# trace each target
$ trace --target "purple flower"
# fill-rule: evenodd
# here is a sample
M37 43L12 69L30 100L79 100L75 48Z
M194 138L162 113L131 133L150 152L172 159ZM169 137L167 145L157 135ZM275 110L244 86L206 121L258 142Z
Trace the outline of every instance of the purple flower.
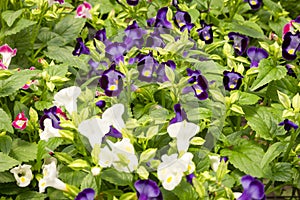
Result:
M172 28L172 24L167 20L167 17L168 7L164 7L160 9L159 9L157 13L156 19L154 25L156 27L160 27L170 29Z
M101 109L102 109L106 106L106 102L104 100L100 100L96 102L95 105Z
M176 7L178 7L178 0L172 0L172 5Z
M265 199L264 187L263 183L249 175L246 175L241 178L241 183L243 187L244 190L242 194L238 199L239 200L261 200Z
M239 73L233 71L229 72L230 71L224 71L223 73L224 77L223 78L223 82L225 89L231 91L229 90L234 90L239 89L240 85L241 85L243 76Z
M78 194L75 198L74 200L94 200L95 195L95 191L91 188L87 188L83 190L79 193Z
M233 47L236 53L236 54L240 56L244 54L247 48L249 42L249 38L248 37L238 33L232 32L231 31L228 35L228 36L231 40L235 40L234 41Z
M151 18L146 20L148 26L150 27L154 26L156 19L155 18Z
M187 73L190 78L188 81L188 82L194 84L191 86L185 87L182 92L185 93L194 92L196 97L200 100L204 100L208 98L208 83L206 79L201 73L199 70L193 70L189 68L187 68Z
M173 62L175 61L169 60L166 62L161 63L156 71L157 77L157 82L162 82L169 81L169 80L165 73L165 68L166 66L172 68L170 69L175 70L176 66L177 65Z
M156 182L152 180L148 179L149 180L137 180L134 184L135 190L136 188L138 200L161 200L163 199L162 194Z
M201 73L199 70L193 70L189 68L186 69L188 76L190 76L190 79L188 81L189 83L193 83L196 82L197 78Z
M149 35L146 42L146 46L149 47L153 48L158 47L162 47L162 49L165 45L164 41L163 40L160 35L161 34L157 32L159 31L156 31L152 33L151 32L150 37Z
M262 4L262 0L244 0L244 2L248 2L249 6L250 4L251 9L256 10L260 8Z
M291 77L297 78L297 76L294 70L292 70L296 67L295 66L288 64L285 66L287 70L287 74L290 76L293 76Z
M211 24L209 25L205 23L205 22L201 20L201 24L202 28L198 29L197 31L200 39L206 43L204 44L211 44L213 41L213 37L212 26Z
M260 60L267 58L268 58L268 52L265 50L261 48L254 47L250 47L249 49L248 47L247 54L248 56L251 61L250 67L258 67Z
M122 133L120 132L112 126L110 126L110 128L109 132L104 135L106 136L110 136L116 138L122 138Z
M191 23L191 18L188 12L180 11L182 10L177 10L177 11L174 17L174 21L176 25L177 26L179 27L181 31L183 31L187 28L189 32L194 26L195 25Z
M300 32L298 32L294 34L290 32L287 32L284 36L282 46L282 56L287 60L293 60L297 58L296 52L300 50Z
M88 47L86 47L84 43L82 38L78 38L76 39L77 41L74 51L71 53L75 56L80 56L82 54L88 54L86 55L90 54L90 51Z
M100 79L99 78L99 83L100 87L104 90L106 95L109 96L118 96L122 90L123 88L123 83L122 78L126 77L124 75L124 74L119 71L118 71L114 68L117 66L113 63L112 63L109 69L105 70L102 75Z
M146 31L139 27L136 21L135 21L125 29L125 33L124 42L127 46L127 50L129 50L134 46L141 48L144 42L143 37L143 35L147 33Z
M195 178L196 177L194 173L190 173L192 174L186 175L186 176L187 183L188 181L191 185L192 183L193 178Z
M103 29L99 30L95 33L94 38L98 40L103 42L107 39L106 35L106 31L104 27Z
M59 124L60 124L60 119L58 115L59 114L61 114L57 111L59 111L57 107L55 106L52 107L48 109L44 109L44 115L41 117L40 122L40 127L43 131L45 127L44 126L44 120L48 118L51 119L52 123L52 126L57 129L62 129Z
M296 130L298 127L298 125L291 121L287 119L285 119L285 120L279 123L278 125L280 126L284 126L284 128L286 131L290 131L291 128L294 128Z
M154 59L152 53L147 54L149 55L141 55L139 56L139 60L137 66L139 72L139 76L138 78L139 80L148 82L152 81L153 72L155 71L157 66L158 66L158 62Z
M183 121L183 120L187 120L187 115L185 111L183 110L185 109L181 109L181 105L179 104L175 104L174 107L175 117L171 119L169 124L172 124Z
M135 6L139 3L139 0L127 0L128 5Z
M123 54L124 55L126 51L126 45L122 43L115 42L110 44L105 48L106 54L106 55L111 61L115 61L116 63L123 62L124 60Z

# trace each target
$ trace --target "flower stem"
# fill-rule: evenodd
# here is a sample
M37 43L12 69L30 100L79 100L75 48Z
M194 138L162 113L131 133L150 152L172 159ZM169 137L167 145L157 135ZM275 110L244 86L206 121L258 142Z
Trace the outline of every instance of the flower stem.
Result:
M287 161L289 155L291 150L294 145L294 143L298 135L299 135L300 129L295 130L297 131L292 130L290 138L290 141L286 151L283 157L283 161L282 159L283 162Z

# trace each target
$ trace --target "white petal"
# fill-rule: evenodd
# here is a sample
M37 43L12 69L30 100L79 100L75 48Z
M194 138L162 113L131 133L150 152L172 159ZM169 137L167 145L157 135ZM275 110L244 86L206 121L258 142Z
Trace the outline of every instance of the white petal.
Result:
M66 110L70 113L68 114L72 114L73 111L77 111L77 99L81 92L81 90L79 87L75 86L70 86L72 87L65 88L61 90L57 93L54 95L54 99L53 103L58 106L65 106Z
M43 123L44 123L44 130L40 135L40 139L43 140L47 141L50 139L48 138L57 137L61 137L60 132L59 134L59 129L57 129L52 126L52 122L51 119L47 118L46 118Z
M220 166L220 157L218 156L209 156L209 158L211 162L211 167L215 173L218 169L219 164Z
M99 157L99 165L102 167L110 167L112 164L114 160L114 155L109 149L106 145L105 147L100 150Z
M104 111L102 118L102 119L106 121L107 121L108 124L113 125L120 133L122 129L123 128L125 127L125 124L122 118L122 114L124 113L124 105L122 104L116 104Z

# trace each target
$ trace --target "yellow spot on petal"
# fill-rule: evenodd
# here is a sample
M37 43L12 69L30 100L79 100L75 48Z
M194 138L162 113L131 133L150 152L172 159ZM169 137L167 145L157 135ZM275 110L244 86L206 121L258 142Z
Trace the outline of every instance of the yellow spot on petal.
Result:
M41 185L43 187L47 186L46 185L46 182L42 182Z
M111 85L108 89L111 91L113 91L117 90L117 85Z
M235 87L235 85L234 84L230 84L229 87L229 88L234 89Z
M294 54L295 53L295 49L289 49L288 52L290 54Z
M205 36L205 40L209 40L211 38L209 36Z
M195 91L197 95L202 93L204 91L198 88L196 89L195 90Z
M23 183L27 180L26 179L23 175L21 178L20 176L20 182Z
M143 75L147 77L149 77L151 74L152 73L148 70L147 70L143 72Z
M188 170L189 172L192 168L191 165L188 165Z
M257 5L257 1L253 0L249 2L251 3L249 4L253 5Z
M20 127L22 127L26 122L22 120L19 120L15 123Z
M173 178L171 176L167 178L167 183L170 183L171 182Z

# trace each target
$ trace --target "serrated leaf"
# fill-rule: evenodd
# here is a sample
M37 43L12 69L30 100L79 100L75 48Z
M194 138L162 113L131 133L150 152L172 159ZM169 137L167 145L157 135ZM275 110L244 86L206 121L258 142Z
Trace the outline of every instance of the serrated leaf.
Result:
M11 173L7 171L5 172L0 172L0 183L5 183L14 182L16 181L12 173Z
M104 170L101 175L101 177L102 179L107 181L118 186L126 186L131 184L133 177L133 175L129 173L121 172L111 168L110 169Z
M16 160L13 158L7 155L2 152L0 152L0 172L3 172L10 169L14 166L19 164L21 163L17 160Z
M86 178L87 173L82 171L74 171L69 168L65 166L66 167L62 167L59 172L59 179L60 177L62 181L74 186L79 187L81 183L84 178L85 176Z
M26 200L30 199L31 200L39 200L44 199L48 196L45 194L44 194L34 191L26 191L28 192L24 192L18 195L15 200Z
M175 73L174 72L170 67L166 66L165 67L165 73L170 82L174 83L175 79Z
M75 170L79 170L90 167L89 163L87 161L80 159L78 159L74 161L67 166Z
M86 175L83 180L82 180L80 189L82 190L86 188L93 188L95 191L97 195L97 193L98 189L96 188L98 188L97 185L95 178L91 173L90 173Z
M23 30L37 23L36 21L32 21L27 19L21 18L12 28L4 32L4 36L7 36L12 35L18 33Z
M35 160L37 157L37 144L24 141L18 138L18 139L13 140L12 147L11 151L9 155L14 158L20 161L21 162L27 162L33 160Z
M172 192L180 199L198 199L198 194L196 192L193 188L193 186L185 181L181 181L181 183L176 187L175 188Z
M22 14L23 10L23 9L15 11L9 10L5 10L7 11L2 12L2 17L5 22L6 22L9 27L11 27L17 18Z
M267 165L279 155L283 152L286 146L287 145L281 142L276 142L278 143L275 143L270 146L265 154L262 159L260 164L263 169L266 165Z
M242 107L239 106L235 104L232 104L230 108L230 110L234 111L235 112L243 115L244 114L245 114L242 108Z
M278 181L287 182L292 180L293 176L292 164L291 163L287 163L281 162L280 163L276 163L274 167L272 167L272 176L269 178L274 181Z
M0 151L3 152L3 153L8 155L11 149L12 145L12 141L11 137L10 137L6 135L2 135L4 136L0 136Z
M300 96L298 92L293 98L292 101L292 105L295 111L295 112L299 112L300 110Z
M286 68L283 66L274 66L271 62L271 61L264 59L265 60L261 60L258 67L258 75L256 79L253 83L250 89L253 91L257 89L274 80L279 80L285 76L287 72Z
M0 109L0 130L8 131L8 132L12 133L15 131L13 131L11 119L7 114L1 107Z
M256 131L257 134L261 137L267 140L271 140L274 136L283 134L284 130L278 126L279 121L280 122L281 118L281 114L276 111L276 109L267 107L259 107L255 108L248 106L244 106L243 109L245 113L245 117L247 121L248 125L250 125L252 129Z
M45 140L41 140L38 142L37 159L37 165L40 166L41 166L41 163L42 159L46 157L50 151L54 151L63 141L63 139L55 137L54 138L50 138L48 142L44 141Z
M231 25L231 31L240 33L241 34L255 38L266 38L263 31L260 27L259 25L254 22L249 21L245 21L241 22L241 20L239 23L235 22L232 22Z
M263 177L264 175L263 169L261 168L260 164L264 154L264 152L262 148L250 142L250 141L245 140L241 142L238 145L234 146L232 150L228 149L222 149L221 152L221 156L228 156L229 158L229 162L235 166L237 168L245 173L258 178Z
M38 73L38 70L25 70L17 72L7 79L5 80L0 80L0 97L3 97L8 96L12 94L24 86L25 83Z
M257 103L259 99L261 99L260 97L254 94L252 94L244 92L239 92L238 104L241 105L252 105Z

